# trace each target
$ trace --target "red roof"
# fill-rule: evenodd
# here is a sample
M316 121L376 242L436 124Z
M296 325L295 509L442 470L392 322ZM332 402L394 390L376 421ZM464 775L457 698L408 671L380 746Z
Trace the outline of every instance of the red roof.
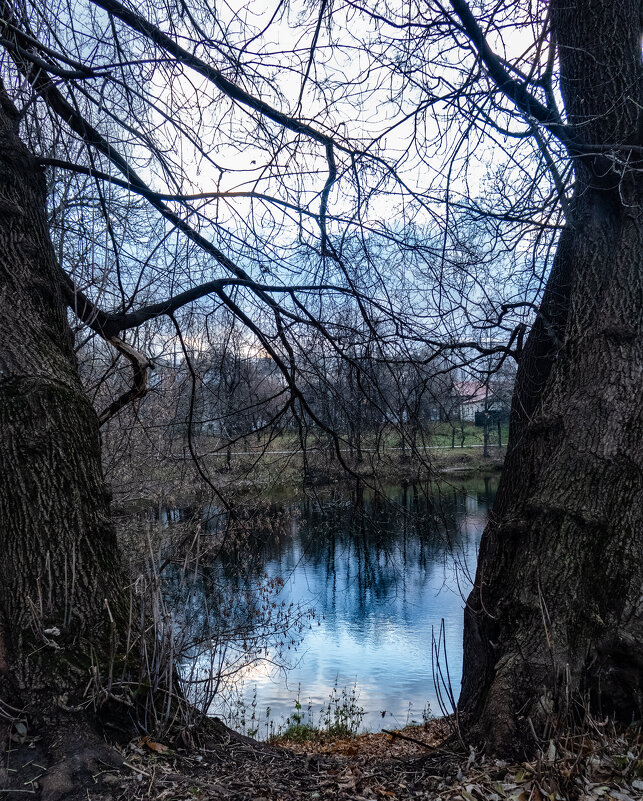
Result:
M456 392L460 398L461 403L476 403L484 401L487 394L487 391L484 384L478 381L470 381L453 382Z

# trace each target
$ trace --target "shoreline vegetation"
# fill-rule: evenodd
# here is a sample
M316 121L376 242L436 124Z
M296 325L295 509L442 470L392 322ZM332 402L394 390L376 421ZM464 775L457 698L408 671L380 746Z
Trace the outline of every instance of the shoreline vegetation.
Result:
M127 462L113 460L117 467L110 469L109 453L106 459L106 474L117 504L162 498L183 499L205 496L214 491L233 496L253 491L278 490L288 487L321 488L343 482L361 480L367 486L380 487L390 483L417 482L438 479L442 476L500 472L504 463L508 431L506 426L491 437L485 454L482 429L471 425L456 429L446 424L437 424L421 440L411 444L401 442L400 437L391 434L372 442L365 437L359 454L356 448L341 447L339 456L326 438L309 436L304 448L295 433L283 433L276 437L262 439L249 436L232 443L223 442L219 437L201 435L189 441L183 436L176 438L154 452L139 447L133 450L137 457ZM116 451L118 444L106 440L107 449Z
M169 801L380 801L400 799L459 801L639 801L643 798L643 735L640 722L624 728L594 718L580 710L581 723L571 723L566 731L551 730L547 740L539 741L534 759L496 760L463 745L451 718L434 718L388 731L355 733L351 726L303 731L289 728L262 742L230 728L216 718L201 719L199 725L127 741L99 754L92 771L80 770L75 774L75 787L66 796L74 801L146 801L151 798ZM322 491L350 478L337 461L329 459L325 450L312 451L306 461L308 481L304 483L304 458L301 452L272 464L268 452L255 461L252 474L248 463L233 455L228 469L213 469L217 456L202 457L209 479L241 496L253 490L277 489L295 484L300 488L307 483ZM450 476L467 479L501 470L506 448L491 447L485 459L481 447L430 448L431 462L383 449L375 470L365 477L383 487L388 483ZM177 503L181 497L195 496L196 470L188 458L158 458L148 456L112 478L117 505L167 500ZM12 792L37 794L49 768L38 731L16 735L6 757L6 797L24 798ZM212 445L211 438L201 438L197 446Z

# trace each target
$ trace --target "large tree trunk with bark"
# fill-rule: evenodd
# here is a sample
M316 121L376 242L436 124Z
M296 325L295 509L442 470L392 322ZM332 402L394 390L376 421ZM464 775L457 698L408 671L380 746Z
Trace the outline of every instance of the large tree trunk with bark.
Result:
M591 155L575 154L576 188L567 225L561 236L541 309L521 358L514 397L508 453L493 513L482 539L476 580L465 611L464 670L460 705L472 734L497 752L536 744L533 739L580 703L627 721L643 717L643 295L642 278L643 228L641 165L641 63L638 2L593 0L573 5L561 0L552 4L552 18L560 54L562 87L568 119Z
M46 215L44 175L19 138L17 114L0 83L0 476L0 751L12 721L20 718L33 732L66 718L78 726L82 717L72 709L93 709L92 699L98 688L107 689L111 675L121 675L129 609L101 466L98 419L80 384Z

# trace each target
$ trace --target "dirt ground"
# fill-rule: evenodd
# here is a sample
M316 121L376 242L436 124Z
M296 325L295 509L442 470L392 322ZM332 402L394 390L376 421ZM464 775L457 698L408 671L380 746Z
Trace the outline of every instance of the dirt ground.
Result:
M597 726L584 734L545 743L536 760L520 763L509 763L479 755L453 738L445 721L434 721L423 727L408 728L394 733L367 734L344 740L320 738L309 742L260 743L228 731L190 748L143 738L115 748L93 748L91 760L79 760L80 742L51 764L38 737L7 747L0 772L0 799L27 801L28 796L54 801L59 798L92 801L175 801L229 799L241 801L374 801L385 799L444 799L450 801L636 801L643 799L643 735L639 726L620 731ZM50 780L65 771L72 777L71 785Z

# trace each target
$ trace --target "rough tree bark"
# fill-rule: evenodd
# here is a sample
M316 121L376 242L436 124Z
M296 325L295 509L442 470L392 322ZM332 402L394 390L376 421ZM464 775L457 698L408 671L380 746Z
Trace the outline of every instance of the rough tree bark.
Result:
M92 689L108 680L106 669L121 654L128 609L115 534L110 521L109 503L102 475L97 416L81 387L72 348L72 338L57 278L57 266L47 226L44 176L19 138L17 114L0 83L0 395L0 689L0 750L13 718L20 717L36 732L75 715L70 710L91 701L91 693L82 695L93 679ZM49 782L69 789L71 778L56 771L48 773ZM65 760L62 737L55 761ZM78 750L78 727L72 750Z
M640 17L638 0L587 0L575 3L557 0L551 6L553 33L558 43L562 90L567 116L583 154L573 153L576 180L575 193L566 228L562 233L540 311L521 358L513 404L507 457L491 520L483 534L476 580L465 611L464 670L460 706L472 734L496 752L534 746L533 731L542 736L545 725L568 712L567 706L588 700L594 710L630 721L643 715L643 452L642 256L643 252Z

